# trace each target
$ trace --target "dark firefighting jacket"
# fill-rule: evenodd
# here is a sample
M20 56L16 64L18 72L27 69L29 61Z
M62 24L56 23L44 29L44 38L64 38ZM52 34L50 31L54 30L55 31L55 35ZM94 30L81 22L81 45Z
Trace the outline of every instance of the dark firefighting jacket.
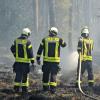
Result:
M21 36L15 40L13 45L11 46L11 50L15 58L15 64L14 65L18 71L20 68L18 67L22 64L26 64L24 65L27 66L27 69L29 67L29 63L34 63L34 57L33 52L32 45L30 41L30 40L27 39L27 36L23 35ZM26 68L25 72L27 70Z
M86 61L87 60L92 61L92 53L94 42L93 44L93 39L89 38L87 38L81 37L78 42L78 44L77 51L80 52L81 52L81 60Z
M65 47L66 45L67 44L63 41L64 40L56 36L48 36L44 38L41 43L38 50L37 55L37 60L40 60L40 58L43 50L43 61L46 62L55 62L59 63L60 61L60 47Z

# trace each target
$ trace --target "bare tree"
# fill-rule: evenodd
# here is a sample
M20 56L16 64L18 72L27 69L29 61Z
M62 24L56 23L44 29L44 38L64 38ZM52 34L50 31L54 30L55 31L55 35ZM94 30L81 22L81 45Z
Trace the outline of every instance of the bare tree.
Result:
M69 1L71 2L72 6L69 7L69 24L68 22L69 26L69 30L68 37L68 42L69 50L72 50L72 12L73 8L72 10L73 4L73 0Z
M50 27L55 26L55 0L48 0L49 12L49 19Z

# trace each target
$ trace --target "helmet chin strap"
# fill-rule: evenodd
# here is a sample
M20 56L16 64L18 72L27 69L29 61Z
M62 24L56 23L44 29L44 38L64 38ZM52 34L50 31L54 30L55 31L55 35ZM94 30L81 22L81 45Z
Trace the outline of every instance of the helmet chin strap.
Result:
M28 33L28 38L30 35L30 33Z
M51 32L50 31L49 36L56 36L57 34L53 32Z
M82 33L81 36L85 38L88 38L89 36L90 35L86 33Z

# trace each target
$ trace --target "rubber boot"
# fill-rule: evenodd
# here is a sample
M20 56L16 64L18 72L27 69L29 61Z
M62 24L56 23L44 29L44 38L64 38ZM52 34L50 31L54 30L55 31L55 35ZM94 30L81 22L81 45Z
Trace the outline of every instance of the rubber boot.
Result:
M93 82L89 82L88 85L89 87L93 88L94 83Z
M75 83L75 88L78 88L78 82Z
M44 92L49 91L49 86L43 86L43 90Z
M21 87L17 86L14 86L14 91L15 93L19 93L19 88Z
M22 93L27 93L28 91L27 87L26 86L22 86Z
M50 86L50 92L53 94L57 93L56 92L56 87L54 86Z

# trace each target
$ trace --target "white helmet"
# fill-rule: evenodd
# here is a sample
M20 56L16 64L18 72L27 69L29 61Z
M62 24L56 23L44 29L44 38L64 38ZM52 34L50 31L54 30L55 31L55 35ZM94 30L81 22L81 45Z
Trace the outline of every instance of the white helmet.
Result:
M89 35L89 30L87 26L85 26L81 31L81 36L86 37L90 36Z
M24 28L22 32L22 34L27 35L25 36L30 36L31 34L31 30L28 28Z
M49 33L53 35L57 35L58 33L58 29L55 27L51 27L49 31Z
M89 34L89 30L87 26L86 26L82 29L81 33L85 33Z

